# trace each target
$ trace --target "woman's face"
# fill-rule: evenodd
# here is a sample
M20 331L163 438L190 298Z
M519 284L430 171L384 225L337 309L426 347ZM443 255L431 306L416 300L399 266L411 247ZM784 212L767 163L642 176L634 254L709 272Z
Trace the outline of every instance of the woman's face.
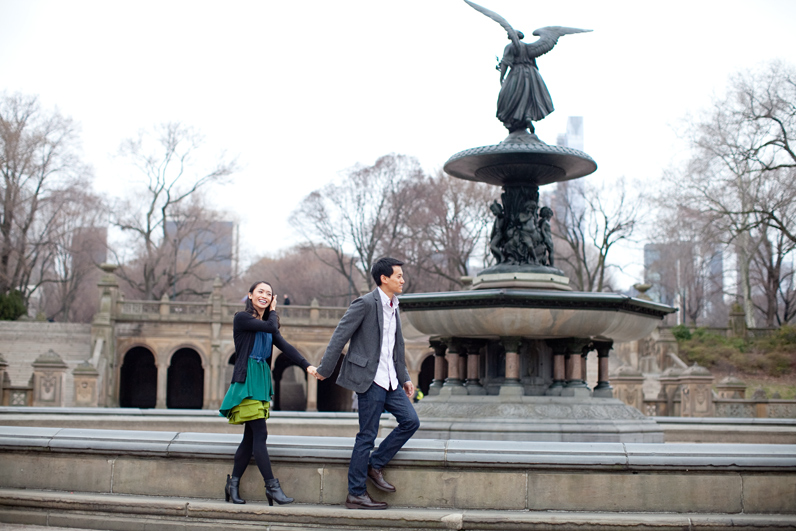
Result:
M266 283L260 283L255 286L252 292L248 293L248 296L256 310L261 314L263 313L265 309L269 307L273 298L273 291L270 285Z

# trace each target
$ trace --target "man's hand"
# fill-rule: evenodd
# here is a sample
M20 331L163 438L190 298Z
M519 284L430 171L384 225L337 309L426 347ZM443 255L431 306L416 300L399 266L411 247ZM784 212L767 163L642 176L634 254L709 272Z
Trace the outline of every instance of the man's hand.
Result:
M314 366L309 365L311 366L308 366L307 371L310 375L314 376L317 380L321 381L325 379L325 377L324 377L317 372L317 368Z
M403 388L407 397L411 399L413 397L415 390L415 388L411 380L409 380L404 383Z

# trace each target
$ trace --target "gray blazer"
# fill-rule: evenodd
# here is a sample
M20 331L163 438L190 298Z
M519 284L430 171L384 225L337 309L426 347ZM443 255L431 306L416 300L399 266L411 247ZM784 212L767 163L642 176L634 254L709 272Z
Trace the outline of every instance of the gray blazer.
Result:
M337 326L317 370L319 374L327 378L332 375L345 344L350 341L349 348L343 360L336 383L345 388L361 393L365 392L373 383L379 363L383 331L383 311L378 287L375 290L354 300ZM410 379L405 364L405 353L400 318L396 311L396 336L393 357L397 378L400 386Z

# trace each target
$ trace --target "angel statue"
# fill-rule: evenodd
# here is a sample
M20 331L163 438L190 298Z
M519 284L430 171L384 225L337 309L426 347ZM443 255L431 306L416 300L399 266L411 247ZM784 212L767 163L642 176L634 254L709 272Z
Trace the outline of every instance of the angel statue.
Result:
M467 4L500 24L507 32L511 43L505 47L502 59L496 68L500 71L501 88L498 96L497 117L511 133L528 129L533 133L534 129L532 122L541 120L554 110L549 92L537 68L536 58L548 52L554 47L561 36L570 34L593 31L574 28L554 26L543 27L534 31L532 34L541 38L530 44L521 42L525 34L516 30L500 15L468 0L464 0Z

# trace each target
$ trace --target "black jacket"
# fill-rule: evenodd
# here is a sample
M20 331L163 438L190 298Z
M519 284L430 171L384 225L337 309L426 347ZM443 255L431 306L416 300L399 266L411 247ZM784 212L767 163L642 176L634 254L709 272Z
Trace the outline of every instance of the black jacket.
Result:
M304 370L311 364L291 345L283 338L279 332L276 312L271 311L267 320L261 320L246 312L241 311L235 314L233 321L233 338L237 356L234 367L232 382L244 383L247 375L248 359L254 345L256 332L260 331L272 334L272 344L276 347L292 361ZM268 357L270 367L272 357Z

